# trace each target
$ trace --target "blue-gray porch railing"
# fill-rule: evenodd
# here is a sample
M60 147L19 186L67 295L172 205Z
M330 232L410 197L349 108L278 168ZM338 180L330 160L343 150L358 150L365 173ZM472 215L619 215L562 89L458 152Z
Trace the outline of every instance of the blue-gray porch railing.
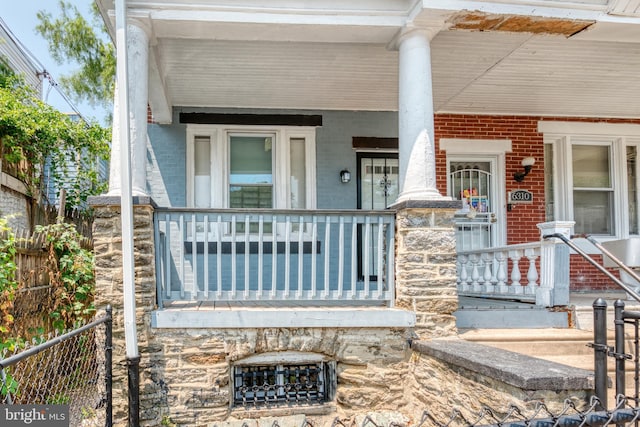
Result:
M335 210L275 210L158 208L155 212L156 270L158 303L161 308L166 301L222 301L230 303L269 302L304 304L381 305L392 306L394 299L394 264L395 214L389 211Z

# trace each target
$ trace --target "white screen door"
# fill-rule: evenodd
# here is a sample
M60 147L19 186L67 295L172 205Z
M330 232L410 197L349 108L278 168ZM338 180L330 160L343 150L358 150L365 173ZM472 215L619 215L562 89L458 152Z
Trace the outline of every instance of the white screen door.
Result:
M451 158L448 165L449 171L448 182L449 194L453 199L461 201L462 208L456 215L456 251L477 250L497 245L497 225L499 208L499 201L496 195L497 182L495 175L496 164L495 160L490 158L474 159Z

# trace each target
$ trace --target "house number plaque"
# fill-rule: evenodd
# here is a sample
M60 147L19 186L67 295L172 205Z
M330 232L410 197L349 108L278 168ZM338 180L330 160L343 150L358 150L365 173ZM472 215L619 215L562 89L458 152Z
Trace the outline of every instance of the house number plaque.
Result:
M529 204L533 203L533 193L529 191L525 190L514 190L508 193L508 204Z

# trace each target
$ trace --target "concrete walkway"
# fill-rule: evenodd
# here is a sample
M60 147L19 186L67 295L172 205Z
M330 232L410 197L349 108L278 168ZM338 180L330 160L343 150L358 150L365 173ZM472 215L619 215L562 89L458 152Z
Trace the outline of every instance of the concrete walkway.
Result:
M622 292L578 293L570 293L570 304L575 307L575 325L576 329L593 330L593 303L599 298L603 298L607 304L607 324L608 328L613 328L614 302L619 299L625 303L625 309L628 310L640 311L640 303L632 299L628 299L626 293Z

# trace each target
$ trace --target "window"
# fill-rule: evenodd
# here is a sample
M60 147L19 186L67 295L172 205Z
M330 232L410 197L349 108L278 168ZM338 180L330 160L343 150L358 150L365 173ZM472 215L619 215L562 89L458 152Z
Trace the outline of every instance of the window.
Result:
M640 126L628 125L593 123L539 122L539 131L544 133L545 151L545 197L547 201L546 220L575 220L574 233L579 234L589 234L606 238L625 238L639 233L638 202L638 171L637 152L640 145Z
M237 363L232 369L233 405L240 407L255 406L298 405L321 404L331 400L335 389L336 380L335 371L335 362L326 360L322 356L310 353L288 352L257 354Z
M264 127L260 126L228 127L217 125L188 125L187 132L187 206L206 208L239 208L314 209L316 205L315 176L315 128L305 127Z
M230 135L229 140L230 163L229 184L229 208L273 208L273 136L250 136Z
M614 191L613 180L611 176L611 154L612 148L610 144L601 145L599 144L587 145L577 141L571 145L573 191L573 213L575 224L575 232L580 233L603 235L615 235L614 212Z

